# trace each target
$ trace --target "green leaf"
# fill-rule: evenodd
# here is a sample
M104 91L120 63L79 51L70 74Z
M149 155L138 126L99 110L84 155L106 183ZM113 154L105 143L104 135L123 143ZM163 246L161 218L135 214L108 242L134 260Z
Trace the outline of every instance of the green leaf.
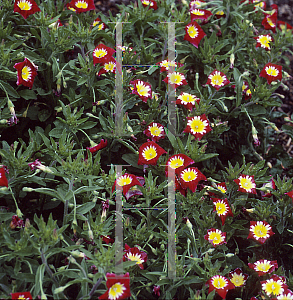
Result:
M84 214L88 212L93 208L95 207L95 203L93 202L90 202L83 204L78 207L77 206L76 213Z
M13 87L9 84L1 80L0 81L0 88L10 96L15 98L19 98L20 97L19 95Z

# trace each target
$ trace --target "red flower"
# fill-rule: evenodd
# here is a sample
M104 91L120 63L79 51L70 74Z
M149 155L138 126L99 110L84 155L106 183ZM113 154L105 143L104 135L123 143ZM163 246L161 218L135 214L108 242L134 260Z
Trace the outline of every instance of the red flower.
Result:
M124 249L125 254L123 256L123 261L127 261L128 260L132 261L136 261L136 265L137 263L140 269L144 269L143 264L143 263L147 261L147 254L144 252L139 250L139 248L135 247L132 248L125 244L125 251Z
M96 146L90 147L86 147L86 149L87 149L92 153L98 152L97 151L102 149L106 147L108 143L107 144L107 140L104 141L104 139L101 139L100 143L95 145Z
M134 186L132 187L131 187L125 195L125 197L127 200L132 197L136 195L143 195L143 193L136 187L138 186ZM141 186L143 186L145 182L145 181L144 177L136 176L137 180L141 183Z
M177 178L177 176L175 176L175 192L176 190L179 191L185 198L186 196L187 190L185 187L184 189L180 182Z
M107 244L111 243L112 245L114 243L114 239L110 238L109 236L105 236L101 235L100 237L101 237L103 241Z
M152 0L141 0L143 6L146 7L153 8L151 9L157 10L157 5L156 1Z
M179 86L183 85L187 85L187 82L183 73L175 72L171 72L173 73L168 73L167 77L163 80L166 83L171 85L174 89L178 87Z
M152 141L156 142L165 137L164 127L161 124L152 122L152 123L149 124L146 129L143 133L147 136L152 138Z
M254 175L250 176L242 174L240 174L239 178L234 180L238 185L239 186L238 191L249 193L257 194L256 191L256 185L254 179Z
M160 286L154 286L153 291L155 295L159 297L160 295Z
M209 122L205 114L201 115L202 116L187 117L187 125L183 132L187 132L190 133L200 140L203 136L212 130L209 124Z
M293 30L293 27L289 24L283 21L277 21L277 27L281 30L286 30L287 27L287 31Z
M228 290L234 289L235 287L231 282L230 280L223 276L219 275L216 275L214 276L208 280L206 284L210 285L209 286L209 290L208 293L213 292L211 291L216 290L217 294L223 299L225 299L227 294Z
M235 287L240 287L244 286L246 281L248 277L248 274L244 274L240 268L236 268L235 270L229 273L230 280L232 284L234 284Z
M264 244L267 239L274 234L270 225L265 221L250 221L250 231L248 236L247 239L253 239L261 243L262 244Z
M259 76L267 79L268 84L271 84L272 81L281 80L282 78L282 66L270 63L267 63L264 67Z
M222 232L221 230L213 228L209 229L208 228L207 234L203 237L208 241L215 247L223 244L227 242L225 241L226 237L226 232Z
M103 68L99 71L98 76L99 76L105 73L111 72L115 74L116 66L116 61L112 56L108 61L102 64L103 66Z
M4 186L8 187L8 181L5 174L6 171L4 167L1 167L0 170L0 186Z
M274 33L276 32L277 16L278 15L275 14L271 15L266 15L263 20L261 24L263 25L266 30L272 30L273 34Z
M130 188L136 185L142 186L142 185L138 180L135 175L134 175L126 173L123 175L122 175L116 179L112 187L112 194L117 186L121 191L122 189L124 196L128 192Z
M11 299L17 299L26 300L33 299L31 293L29 292L20 292L16 293L11 293Z
M251 98L252 96L251 91L249 87L249 85L247 81L244 81L242 87L242 93L245 97L245 100L247 100ZM235 86L231 86L234 87L235 89Z
M220 218L222 222L222 225L224 225L226 218L229 216L233 217L233 214L228 202L227 198L223 199L215 198L213 198L214 210Z
M201 0L194 0L190 2L189 5L190 9L198 8L202 6L201 5L205 3L205 1Z
M289 196L292 200L293 202L293 189L292 191L285 193L285 194ZM0 178L1 178L1 177L0 176Z
M92 10L95 10L94 0L72 0L71 2L66 5L68 9L72 9L70 10L76 11L76 13L80 13Z
M262 290L266 293L267 296L278 296L282 294L286 291L287 291L288 287L285 283L284 280L284 278L275 274L273 274L269 279L260 282L262 286Z
M38 67L32 63L26 58L25 59L23 62L17 63L14 66L15 69L17 69L17 85L19 85L23 84L23 85L28 87L31 89L33 85L34 80L37 74L37 71Z
M152 165L156 165L158 158L163 154L167 153L166 151L154 142L150 141L147 142L140 146L139 150L139 154L138 165L144 165L142 164Z
M253 263L248 263L249 268L253 269L254 270L258 273L258 276L263 276L263 275L271 273L275 271L278 267L277 261L270 261L262 259L261 259L252 264Z
M186 189L189 188L193 193L195 192L199 181L202 180L206 180L206 177L195 167L190 167L186 169L185 169L181 172L179 176L180 178L180 183L182 187Z
M256 9L256 7L259 7L263 9L264 11L266 8L266 3L263 1L260 2L259 0L253 0L252 3L259 3L254 5L254 9Z
M12 220L10 224L10 227L13 229L17 228L21 228L24 227L24 221L21 219L16 215L14 215L13 217L12 215Z
M101 43L94 49L93 54L93 61L94 65L98 63L105 63L111 60L112 58L113 53L114 55L115 50L109 47L108 47Z
M205 32L202 29L198 24L196 21L192 21L192 22L186 25L185 28L186 33L183 39L188 41L197 48L201 40L204 36L206 36Z
M128 271L126 274L120 275L116 275L112 273L108 273L106 274L107 280L106 285L108 289L103 295L98 298L99 299L106 299L119 300L127 298L131 296L130 289L130 279Z
M184 64L173 61L171 61L167 59L165 60L164 60L160 62L156 63L156 65L159 65L161 67L160 72L168 71L169 69L174 70L178 67L182 67Z
M273 41L273 38L268 34L264 35L261 35L256 37L252 37L257 41L256 48L259 47L261 47L265 49L266 50L271 50L270 46L270 42Z
M189 93L183 92L181 92L181 93L178 97L176 101L176 104L182 105L188 109L191 110L195 107L195 101L198 105L200 101L200 99L193 95Z
M92 24L93 27L98 26L98 30L104 30L106 28L106 24L102 22L102 21L99 17L97 18L96 18Z
M197 20L195 19L206 20L211 16L212 16L212 14L209 10L203 9L194 8L190 10L191 20L192 21Z
M167 177L168 176L168 172L169 166L171 169L175 169L175 174L179 175L186 167L194 163L194 161L186 155L184 154L176 154L169 157L169 158L166 163L165 173Z
M40 9L34 0L15 0L14 7L14 12L16 12L20 13L23 17L25 19L27 19L28 16L40 11Z
M220 88L224 86L229 84L230 82L227 78L225 74L222 72L218 71L215 69L208 77L207 83L205 84L211 85L218 91Z
M134 88L130 88L132 89L132 94L135 94L139 96L143 102L147 103L147 98L151 99L152 95L152 91L151 86L148 82L145 82L141 80L134 80L129 83L134 85Z

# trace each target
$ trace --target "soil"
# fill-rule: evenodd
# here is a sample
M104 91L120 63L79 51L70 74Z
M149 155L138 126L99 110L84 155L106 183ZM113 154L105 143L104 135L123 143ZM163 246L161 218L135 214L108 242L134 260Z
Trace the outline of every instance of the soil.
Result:
M277 111L286 113L287 116L290 120L292 114L292 122L293 120L293 55L289 53L284 53L288 58L290 62L290 66L284 69L291 77L287 80L283 82L286 87L282 86L277 89L276 92L284 96L282 107L274 108ZM282 126L285 125L293 126L293 123L287 122L286 117L282 117L275 120L276 125L280 130L275 136L275 144L281 144L290 157L293 157L293 143L292 138L281 130ZM267 7L272 4L276 4L278 7L278 20L284 21L288 23L293 27L293 15L292 0L267 0ZM97 12L100 11L106 15L109 15L109 11L115 16L119 11L118 5L122 4L127 5L131 2L137 2L134 0L96 0L95 3ZM183 0L174 0L179 3ZM293 52L293 47L291 49Z

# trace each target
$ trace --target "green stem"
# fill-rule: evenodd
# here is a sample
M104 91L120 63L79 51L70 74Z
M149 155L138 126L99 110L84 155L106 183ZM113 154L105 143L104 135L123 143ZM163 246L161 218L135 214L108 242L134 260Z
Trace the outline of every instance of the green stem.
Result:
M14 194L9 184L8 188L10 191L13 199L15 203L17 216L20 218L21 218L23 214L22 213L18 206L16 199L14 196Z

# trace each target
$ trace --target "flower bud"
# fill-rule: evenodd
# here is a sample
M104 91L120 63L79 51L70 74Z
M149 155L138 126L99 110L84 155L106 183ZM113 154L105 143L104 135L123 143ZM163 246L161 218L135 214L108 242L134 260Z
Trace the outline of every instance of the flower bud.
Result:
M233 52L230 56L230 68L232 69L234 67L235 57L234 53Z

